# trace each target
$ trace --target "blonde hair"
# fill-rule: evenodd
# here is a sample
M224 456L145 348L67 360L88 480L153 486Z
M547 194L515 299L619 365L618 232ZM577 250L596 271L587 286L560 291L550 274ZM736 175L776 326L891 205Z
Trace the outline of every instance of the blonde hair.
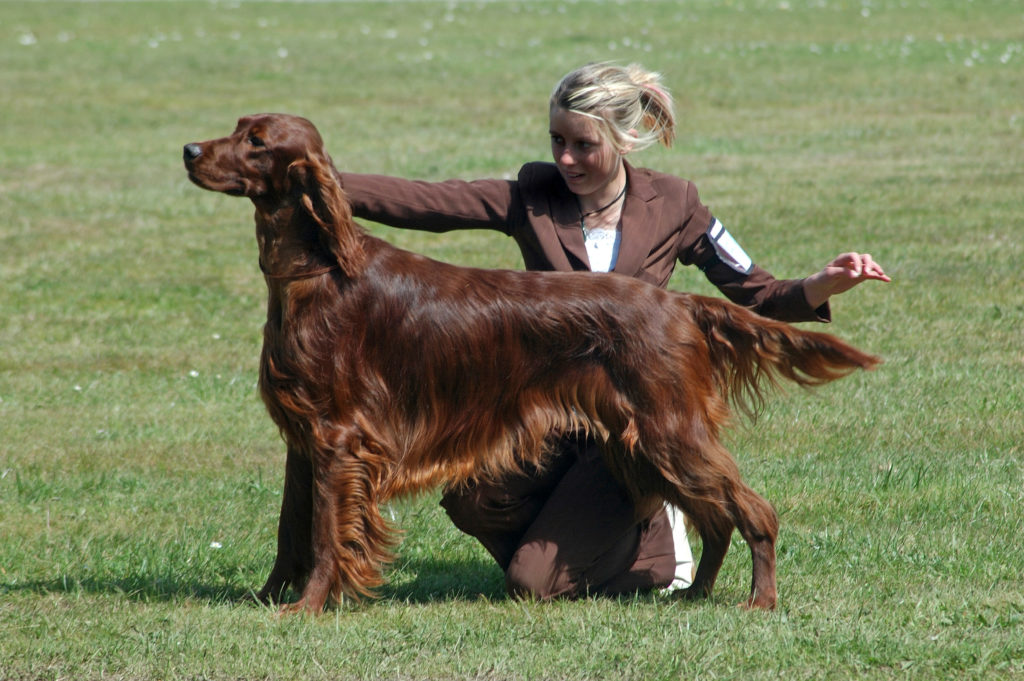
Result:
M553 90L549 105L592 118L597 121L606 137L620 153L630 150L641 149L658 142L670 148L675 136L675 117L672 97L662 85L660 73L648 71L636 63L623 67L609 62L587 64L565 75Z

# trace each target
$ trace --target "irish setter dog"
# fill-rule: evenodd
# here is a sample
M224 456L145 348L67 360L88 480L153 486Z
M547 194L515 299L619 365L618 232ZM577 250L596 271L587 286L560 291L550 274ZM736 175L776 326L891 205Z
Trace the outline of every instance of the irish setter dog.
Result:
M289 585L301 590L301 598L284 609L318 612L343 596L372 595L397 539L378 508L391 497L520 469L526 463L541 465L552 434L584 430L597 436L610 467L643 510L665 500L683 509L701 535L703 549L689 598L709 596L736 527L752 552L752 586L746 606L771 609L776 605L775 542L779 523L773 508L742 481L735 461L718 440L732 401L757 407L764 387L782 378L813 386L881 361L827 334L808 331L767 319L724 300L666 291L625 276L470 269L437 262L373 238L357 225L317 129L304 118L274 114L242 117L232 135L183 147L188 177L202 188L251 199L255 207L256 234L269 297L259 380L262 397L288 448L276 560L258 599L279 602Z

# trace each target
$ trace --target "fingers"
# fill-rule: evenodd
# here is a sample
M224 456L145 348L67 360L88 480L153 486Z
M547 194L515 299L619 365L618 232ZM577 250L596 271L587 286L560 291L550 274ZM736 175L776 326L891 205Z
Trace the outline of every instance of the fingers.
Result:
M840 254L833 262L831 266L841 268L847 277L858 279L872 279L884 281L891 281L882 268L869 254L863 254L855 252Z
M860 266L860 276L864 278L886 281L892 281L885 273L882 267L876 262L875 262L870 254L862 254L860 257L861 261Z

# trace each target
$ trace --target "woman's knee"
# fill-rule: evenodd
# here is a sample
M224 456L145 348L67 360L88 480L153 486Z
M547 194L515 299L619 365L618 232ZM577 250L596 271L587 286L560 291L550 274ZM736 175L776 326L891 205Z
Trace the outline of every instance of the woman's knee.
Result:
M574 595L574 586L566 570L555 561L557 547L539 542L532 542L520 546L513 556L505 573L506 592L512 597L525 599L544 600Z

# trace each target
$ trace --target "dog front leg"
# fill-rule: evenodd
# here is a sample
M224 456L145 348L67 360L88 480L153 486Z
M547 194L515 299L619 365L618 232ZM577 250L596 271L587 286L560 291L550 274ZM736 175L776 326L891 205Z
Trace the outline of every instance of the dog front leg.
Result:
M286 460L284 489L278 529L277 555L271 572L265 584L255 597L262 603L278 603L289 586L301 587L305 582L312 565L312 534L313 478L312 463L307 455L300 452L295 448L289 447Z
M308 578L302 586L301 595L298 601L282 607L282 612L307 612L313 614L322 612L329 599L338 597L340 592L338 585L338 569L340 562L337 548L339 496L332 482L330 458L320 461L320 465L310 464L310 484L309 561Z
M372 594L373 588L383 583L382 566L392 558L389 548L393 542L390 529L379 514L380 485L383 480L384 460L381 456L363 449L360 438L354 438L352 446L342 446L335 452L320 459L320 464L314 464L312 523L312 569L299 601L286 609L319 613L328 602L338 602L343 594L357 599Z

